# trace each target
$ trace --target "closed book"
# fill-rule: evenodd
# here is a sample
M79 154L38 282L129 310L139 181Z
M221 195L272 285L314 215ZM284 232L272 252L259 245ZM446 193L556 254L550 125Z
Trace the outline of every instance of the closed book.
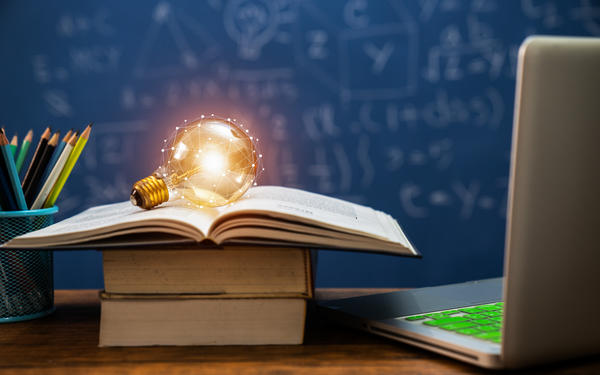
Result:
M131 294L194 294L236 297L293 297L308 298L312 297L311 251L301 248L257 247L227 247L219 249L196 248L191 250L166 246L159 250L147 248L137 249L127 248L103 250L104 283L106 293Z
M306 314L306 300L302 298L197 298L186 296L159 296L139 298L101 293L101 314L99 346L144 346L167 345L268 345L299 344L303 342Z

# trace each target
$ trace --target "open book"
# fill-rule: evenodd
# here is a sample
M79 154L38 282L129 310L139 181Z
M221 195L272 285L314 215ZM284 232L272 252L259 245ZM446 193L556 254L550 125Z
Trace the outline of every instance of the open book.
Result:
M188 205L187 201L175 200L150 210L144 210L125 202L94 207L72 217L40 230L17 237L2 246L6 248L33 249L99 248L141 245L187 243L191 242L218 245L242 244L251 245L269 245L370 251L409 256L419 256L394 219L385 213L363 206L337 199L296 189L273 186L252 187L241 199L229 205L216 208L200 208Z

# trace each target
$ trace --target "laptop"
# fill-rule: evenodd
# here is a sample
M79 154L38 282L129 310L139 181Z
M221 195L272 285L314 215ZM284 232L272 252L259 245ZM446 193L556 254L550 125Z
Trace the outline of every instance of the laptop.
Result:
M528 37L519 49L506 232L504 277L484 280L331 301L319 301L319 310L335 321L486 368L516 368L600 353L600 192L600 38Z

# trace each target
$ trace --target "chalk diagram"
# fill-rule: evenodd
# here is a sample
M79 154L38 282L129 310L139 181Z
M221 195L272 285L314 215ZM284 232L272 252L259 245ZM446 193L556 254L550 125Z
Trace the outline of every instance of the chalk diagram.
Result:
M277 2L266 0L232 0L226 6L224 12L224 25L226 33L238 44L238 56L245 60L256 60L260 58L263 47L273 40L285 44L289 43L290 39L289 35L281 29L280 25L291 23L294 19L294 13L290 12L286 3L281 1Z
M544 1L545 2L538 2L534 0L521 0L521 7L523 12L527 17L541 21L543 26L549 29L559 27L564 21L563 17L559 13L556 3Z
M153 8L151 24L141 44L140 52L133 70L134 77L141 78L159 77L182 73L182 69L188 72L197 70L202 64L218 54L218 46L216 42L204 28L200 22L185 12L176 10L167 2L160 2ZM165 55L164 45L158 45L160 37L166 37L172 41L172 45L175 49L173 56L174 60L167 64L156 65L156 57Z
M331 91L339 95L340 99L345 102L353 100L387 100L403 98L415 92L418 83L417 70L417 25L408 12L400 2L385 2L394 16L394 21L383 24L374 21L368 11L369 3L363 0L351 0L345 4L343 11L344 22L350 27L342 28L327 14L307 1L298 4L298 20L295 35L296 42L295 53L298 63L308 69L318 81Z
M596 35L600 35L600 4L593 5L590 0L581 0L580 6L576 8L572 11L572 19L581 21L585 29L591 34Z
M440 36L440 44L432 46L428 51L426 64L422 74L424 79L432 84L441 81L459 81L469 76L487 74L487 78L492 80L500 78L507 56L506 48L494 37L493 32L488 25L480 21L473 15L468 15L467 20L468 35L466 39L460 31L458 26L454 24L448 25L442 32Z
M498 193L498 189L502 190L506 189L505 185L487 186L488 192L484 191L484 187L479 179L473 179L467 183L457 180L453 181L448 188L438 188L427 186L421 186L412 181L402 184L398 190L398 196L401 205L406 215L415 219L425 219L429 217L433 209L445 207L458 210L458 217L462 220L468 220L472 218L477 210L488 211L496 211L500 217L505 217L506 213L505 209L506 203L506 199L504 194L499 195L504 199L497 199ZM493 191L493 195L488 194Z

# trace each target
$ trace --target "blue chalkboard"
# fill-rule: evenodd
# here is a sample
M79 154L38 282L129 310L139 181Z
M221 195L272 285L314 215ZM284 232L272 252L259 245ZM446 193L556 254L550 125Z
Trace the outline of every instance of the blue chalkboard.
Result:
M0 123L23 136L29 127L39 134L46 125L67 129L95 121L93 135L59 201L61 219L91 206L127 199L132 182L151 173L160 161L160 142L178 124L207 112L240 119L261 138L266 170L258 183L298 187L372 206L396 217L423 256L423 260L330 251L320 253L318 286L417 286L495 276L502 274L505 211L516 63L519 44L530 34L600 35L600 2L590 0L564 1L437 0L393 1L347 0L343 1L243 0L173 1L118 1L86 2L71 0L45 2L12 0L0 4L0 107ZM56 253L56 287L102 287L100 253L89 251Z

